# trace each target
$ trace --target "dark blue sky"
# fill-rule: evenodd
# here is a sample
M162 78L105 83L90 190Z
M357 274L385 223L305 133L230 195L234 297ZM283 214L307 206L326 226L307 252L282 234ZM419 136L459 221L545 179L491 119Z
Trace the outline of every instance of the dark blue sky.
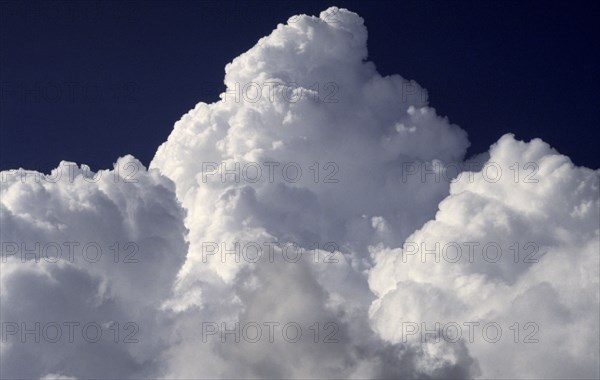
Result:
M600 14L598 2L503 1L499 2L403 1L260 1L68 2L2 2L0 16L0 163L2 170L19 166L47 171L63 159L89 164L93 170L111 167L116 158L129 152L148 165L158 145L166 139L177 119L200 101L217 101L226 63L249 48L281 22L298 13L316 14L334 4L361 14L369 30L369 55L383 75L396 73L416 81L429 90L431 105L469 133L472 154L484 151L504 133L513 131L520 140L540 137L581 165L600 168L600 156L596 151L600 137L598 22Z

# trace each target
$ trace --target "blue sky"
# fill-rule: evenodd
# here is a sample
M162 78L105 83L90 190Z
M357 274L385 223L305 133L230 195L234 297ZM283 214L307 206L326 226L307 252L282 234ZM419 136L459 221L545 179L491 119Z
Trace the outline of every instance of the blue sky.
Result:
M147 165L177 119L200 101L214 102L222 90L223 67L292 14L315 14L333 3L329 1L148 2L2 2L0 44L1 109L1 169L19 166L48 171L63 159L89 164L94 169L111 167L116 157L131 153ZM580 165L600 167L600 159L596 151L598 136L599 54L593 42L599 37L596 25L600 8L596 2L539 2L339 1L334 4L355 11L364 18L369 31L369 57L383 75L398 73L416 81L429 91L431 106L467 131L472 145L468 154L482 153L505 132L514 132L519 139L541 138Z

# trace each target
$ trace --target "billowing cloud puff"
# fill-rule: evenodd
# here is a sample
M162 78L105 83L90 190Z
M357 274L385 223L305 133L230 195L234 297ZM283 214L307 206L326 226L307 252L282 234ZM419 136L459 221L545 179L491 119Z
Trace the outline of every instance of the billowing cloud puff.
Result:
M44 359L49 346L3 342L1 348L9 373L27 377L276 378L455 378L504 376L508 361L515 367L511 376L536 377L554 373L591 375L597 356L583 354L597 346L597 251L597 172L576 167L541 142L520 143L507 136L476 159L463 161L468 142L466 133L430 108L424 88L397 75L382 77L367 56L367 32L362 19L350 11L333 7L316 17L294 16L225 67L225 88L218 103L200 103L177 122L169 138L158 149L148 172L131 156L120 159L113 170L87 174L86 167L75 168L75 180L23 182L12 171L2 189L2 241L94 241L105 247L108 262L22 262L14 245L7 245L2 280L2 321L62 320L99 321L112 333L116 322L135 321L139 327L139 344L116 344L110 342L55 345ZM403 338L403 322L444 322L448 317L455 321L518 321L521 334L533 321L539 325L540 343L528 348L460 341L451 344ZM504 260L494 263L420 263L403 244L437 241L495 241L503 247L512 242L536 242L542 257L536 265ZM140 261L127 264L112 258L114 242L135 242ZM504 172L496 183L486 176L499 168ZM20 336L10 324L8 337ZM517 174L509 171L516 160L519 164ZM507 355L500 360L493 359L498 352ZM553 365L542 365L551 356ZM529 246L518 247L526 254Z
M134 157L128 156L118 160L114 169L92 173L88 168L64 161L49 175L31 171L16 170L2 172L1 209L2 270L0 299L2 304L2 375L11 378L38 378L42 375L115 378L151 375L154 357L162 348L167 321L156 313L171 292L171 286L187 252L186 231L183 222L184 212L175 198L173 183L154 170L148 172Z
M599 225L599 172L574 166L568 158L559 154L539 139L527 143L516 141L512 135L505 135L490 149L490 158L484 169L490 172L462 173L452 185L449 196L441 202L436 217L412 234L400 248L374 247L372 251L376 264L369 274L370 287L378 296L370 311L373 326L384 339L392 343L403 342L429 347L437 355L447 355L460 325L466 340L470 323L473 329L473 342L468 344L469 354L478 360L484 378L592 378L598 375L599 349ZM423 336L424 327L435 330L437 322L446 333L438 343ZM501 339L497 338L497 326L502 328ZM499 168L504 168L502 175L497 175Z

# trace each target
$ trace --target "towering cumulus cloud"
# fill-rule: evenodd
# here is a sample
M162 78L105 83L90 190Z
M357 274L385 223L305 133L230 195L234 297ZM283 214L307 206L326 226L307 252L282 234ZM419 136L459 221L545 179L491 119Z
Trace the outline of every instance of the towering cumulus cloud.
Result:
M361 17L349 11L332 7L318 17L294 16L225 67L225 88L218 103L200 103L177 122L170 136L158 149L148 171L130 156L118 160L113 171L94 172L64 162L51 175L19 171L2 172L2 376L37 378L352 378L591 377L598 376L598 264L599 226L598 171L578 167L539 140L519 142L511 135L504 136L479 160L466 160L467 134L429 107L425 89L397 75L382 77L367 59L367 32ZM75 260L55 260L57 248L49 242L59 243L64 257L73 248ZM64 338L54 344L55 322L61 323ZM94 344L95 322L104 335ZM35 323L40 321L39 343L35 342ZM67 178L57 175L64 166L70 170ZM74 328L74 343L66 335Z

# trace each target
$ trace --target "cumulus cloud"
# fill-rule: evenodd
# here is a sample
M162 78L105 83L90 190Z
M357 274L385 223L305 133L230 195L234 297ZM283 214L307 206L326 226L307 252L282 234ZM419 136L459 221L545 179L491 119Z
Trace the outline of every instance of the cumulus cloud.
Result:
M190 246L187 259L178 279L175 297L168 306L182 314L202 315L208 321L293 321L305 326L333 321L346 335L342 344L317 346L310 342L283 350L276 344L263 345L260 350L217 344L222 353L208 376L313 377L357 376L361 377L410 375L409 354L374 337L367 322L367 307L372 298L364 271L369 267L368 244L380 242L398 243L434 214L438 202L448 192L448 183L412 177L403 182L402 163L460 162L468 145L465 132L438 115L427 104L425 90L399 76L382 77L367 59L367 34L362 19L353 13L333 8L317 17L299 16L287 25L281 25L254 47L226 66L225 89L218 104L199 104L176 124L172 133L158 151L151 165L176 183L176 193L187 212ZM337 264L304 260L294 263L284 261L280 247L275 247L276 262L223 261L219 254L206 257L206 242L247 244L295 243L305 249L335 243ZM207 373L204 361L182 364L178 359L169 367L175 377ZM169 353L171 358L187 357L201 346L199 338L187 337ZM195 321L184 330L201 331L200 320ZM333 23L329 12L335 12Z
M186 230L183 224L184 212L174 197L174 184L155 170L147 171L134 157L128 156L118 160L114 169L92 173L89 168L64 161L50 174L19 170L3 172L1 197L2 225L1 237L2 245L1 309L2 323L1 359L2 375L11 378L38 378L47 374L61 374L65 376L120 378L145 374L150 377L155 354L162 350L167 319L156 313L170 294L172 283L187 251ZM143 334L143 344L135 344Z
M195 260L201 257L201 242L220 241L227 235L249 234L250 239L273 238L305 244L330 241L344 243L349 251L363 257L367 244L384 239L398 243L434 214L438 202L448 192L448 182L432 181L426 185L418 177L402 178L402 164L408 162L456 162L462 159L468 144L465 132L436 114L434 109L427 106L425 90L399 76L381 77L372 63L367 61L366 32L362 19L353 13L334 8L321 14L321 18L297 15L289 25L281 25L257 45L226 66L225 89L221 102L210 104L200 103L177 123L167 142L160 146L151 165L176 183L177 195L188 212L186 223L190 231L190 250L184 271L196 272L207 267L226 282L234 278L237 267L203 265L192 270ZM373 228L373 218L378 221L379 228Z
M568 158L558 153L538 139L525 143L507 134L491 147L487 168L515 168L501 176L485 177L483 172L463 173L450 188L450 195L441 202L436 217L411 235L400 248L373 247L371 251L376 263L369 275L369 283L378 298L371 306L370 313L373 325L381 337L391 342L403 342L431 348L434 356L449 355L450 344L457 330L449 324L458 323L466 335L469 323L481 323L474 333L474 341L468 345L470 355L478 360L484 378L592 378L598 375L600 325L598 296L599 282L599 172L574 166ZM413 334L414 322L434 330L437 324L448 327L449 336L440 343L424 341L422 331ZM504 339L496 341L496 327L490 327L488 336L482 329L488 323L499 324ZM516 167L531 167L526 176L518 177Z
M2 373L13 377L192 378L425 378L594 376L598 344L598 171L576 167L538 139L525 144L505 135L488 152L466 162L467 134L429 106L425 89L399 75L381 76L367 56L367 32L361 17L347 10L333 7L316 16L294 16L225 67L225 88L218 103L199 103L176 123L167 141L159 147L148 171L130 155L118 160L114 169L91 174L88 167L64 163L48 176L33 172L3 171L1 208L3 253L2 272L2 321L20 322L3 326ZM453 322L538 323L540 342L532 345L461 341L454 343L417 339L417 333L404 340L406 323ZM423 262L414 248L425 244L490 241L508 250L515 241L524 256L533 243L542 254L536 264L502 258L499 262ZM41 330L51 321L95 321L109 334L139 327L139 344L114 343L114 334L93 345L88 341L21 344L22 322L41 321ZM23 245L72 242L97 242L108 260L35 260L35 255L22 255ZM123 263L124 256L136 251L134 262ZM70 176L58 176L67 166ZM115 261L115 242L121 256Z

